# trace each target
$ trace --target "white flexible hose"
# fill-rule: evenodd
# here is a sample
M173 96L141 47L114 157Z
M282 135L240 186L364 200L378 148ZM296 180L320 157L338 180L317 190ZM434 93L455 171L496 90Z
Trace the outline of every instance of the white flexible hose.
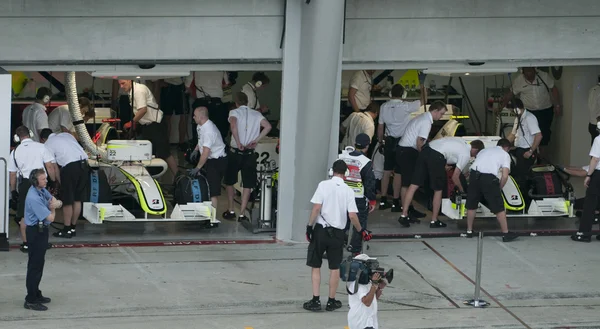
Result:
M66 77L66 85L65 87L68 106L71 116L73 122L80 141L82 142L85 150L96 156L100 156L101 159L106 160L107 158L107 154L105 150L96 146L92 140L87 130L81 114L77 93L75 72L67 72Z

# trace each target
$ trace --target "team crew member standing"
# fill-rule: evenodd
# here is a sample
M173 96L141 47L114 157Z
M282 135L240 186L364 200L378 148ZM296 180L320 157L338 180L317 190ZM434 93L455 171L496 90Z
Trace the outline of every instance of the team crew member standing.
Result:
M373 74L376 70L362 70L356 72L352 77L350 83L348 95L348 100L351 106L353 112L358 112L366 109L371 102L371 93L373 82Z
M599 76L598 84L591 88L589 92L588 99L588 106L590 117L588 128L589 132L591 136L592 144L593 144L595 138L599 135L597 126L598 120L600 116L600 78Z
M145 139L151 141L153 155L166 161L171 172L175 176L178 170L177 162L170 152L169 140L166 134L166 127L163 121L163 113L158 107L156 100L147 86L130 80L119 80L119 84L122 90L128 93L133 110L134 116L132 120L124 125L124 129L130 129L139 130L139 134L138 139Z
M32 138L34 141L39 142L39 136L42 129L49 128L47 110L46 106L50 101L52 94L51 90L46 87L42 87L37 90L35 102L29 106L25 108L22 114L22 123L32 131L34 136Z
M311 278L313 298L302 305L304 309L314 311L321 311L320 289L322 258L326 251L330 271L329 286L329 297L326 307L326 311L332 311L342 306L341 301L335 299L336 292L340 277L339 268L343 258L344 232L348 217L356 230L362 237L366 241L370 240L372 236L370 232L362 228L358 219L354 193L352 189L344 183L344 176L349 166L342 160L336 160L332 167L333 175L331 179L320 182L311 200L313 206L306 230L306 237L309 242L306 265L312 268Z
M195 99L191 107L194 109L202 105L207 107L209 112L209 118L216 124L220 131L225 141L229 131L229 125L227 121L228 111L227 105L223 103L223 88L230 84L227 72L223 71L213 71L211 72L193 72L185 80L185 84L186 88L190 88L189 92ZM197 140L197 133L195 121L192 121L192 130L194 142Z
M500 225L503 235L503 241L508 242L517 238L517 234L508 231L506 215L502 193L502 189L506 183L509 177L510 165L510 158L508 151L512 144L506 139L500 139L495 147L485 149L480 152L471 167L466 205L467 211L467 237L473 237L473 231L472 230L477 208L482 197L487 201L487 205L491 212L495 214ZM502 171L501 178L497 178L500 170Z
M15 220L20 226L20 231L23 243L21 246L21 251L28 252L28 244L26 232L26 226L23 220L27 193L31 185L28 178L32 170L44 166L53 181L57 181L58 174L56 170L55 159L50 151L42 144L32 140L29 129L25 126L21 126L16 129L15 142L21 142L10 154L8 162L8 169L10 176L10 183L11 197L13 201L17 201L17 208Z
M409 122L404 134L400 140L396 151L395 174L401 175L401 194L402 200L405 200L405 195L412 178L419 153L427 141L433 122L439 120L447 111L446 105L440 101L436 101L430 105L429 111L422 114L416 117ZM417 211L411 205L409 209L409 214L411 218L420 218L426 215ZM401 212L400 200L395 198L393 202L392 212Z
M234 204L234 190L233 185L237 183L238 179L238 174L241 170L243 189L241 206L238 221L247 220L245 216L245 211L250 197L251 189L255 188L257 181L257 157L254 150L261 139L265 137L271 129L271 125L263 116L260 112L251 109L247 106L248 100L247 96L242 92L238 92L235 96L235 100L237 108L229 113L229 120L231 127L232 136L228 158L227 170L225 175L224 184L226 185L228 197L228 210L223 213L223 218L228 219L235 219Z
M191 172L194 177L204 167L206 171L206 177L208 181L210 196L213 207L217 208L218 196L221 196L221 182L227 168L227 159L225 149L225 145L218 129L214 123L208 117L209 115L207 107L197 107L194 112L194 119L197 125L198 143L194 151L200 153L200 158L198 164Z
M600 196L600 136L597 136L594 140L589 154L591 158L590 162L584 182L586 188L586 195L584 201L583 211L579 227L578 232L571 237L572 240L580 242L590 242L592 227L595 221L595 214ZM600 241L600 234L596 238ZM596 127L600 127L599 123Z
M182 144L186 142L187 134L187 114L190 114L185 110L188 108L184 103L188 101L185 95L185 86L184 84L185 78L181 77L177 77L175 78L168 78L163 80L160 92L160 108L164 114L164 119L167 126L167 136L171 137L171 118L174 114L179 116L178 124L179 140L179 144Z
M550 141L551 133L551 126L554 116L560 116L561 110L558 90L554 83L554 81L547 73L539 71L532 67L522 68L522 74L513 80L511 91L506 96L505 101L505 105L515 96L522 100L526 109L530 111L537 119L543 137L540 146L547 146Z
M255 110L265 114L269 111L268 106L260 104L258 96L257 91L263 89L270 83L270 79L262 72L257 72L252 76L252 80L244 85L240 91L247 95L248 103L248 107Z
M56 237L70 238L76 235L76 225L82 210L82 201L87 192L90 178L90 169L88 163L88 157L86 153L74 137L69 133L61 133L55 134L49 129L44 129L41 135L41 139L45 146L52 154L60 168L59 183L60 181L60 194L63 204L64 229L56 232L52 235Z
M442 200L442 192L446 186L446 165L457 165L452 176L452 180L461 193L465 193L465 187L462 186L460 176L468 164L470 159L478 154L484 147L483 141L477 140L472 141L470 145L463 139L458 137L446 137L434 141L424 146L418 157L415 173L412 177L412 183L408 189L403 201L403 212L398 220L402 224L407 227L411 221L408 216L408 207L412 201L414 194L420 186L424 186L426 181L429 181L431 188L434 192L432 216L430 224L430 228L435 228L446 227L447 225L438 219L440 209Z
M54 198L46 188L47 178L44 169L35 169L31 171L29 178L31 185L27 193L25 211L25 216L26 232L30 247L28 258L26 281L27 294L25 299L24 308L39 311L44 311L48 309L44 304L50 303L51 299L43 296L39 288L43 273L45 262L45 256L48 244L48 236L49 234L48 225L55 220L55 209L60 208L62 203Z
M359 134L366 134L371 140L375 133L375 120L378 116L380 106L376 103L370 103L364 112L356 112L351 114L341 125L341 130L344 134L344 138L342 140L341 148L351 145Z
M374 175L371 160L365 154L370 144L370 139L366 134L362 133L356 137L355 145L356 149L349 147L345 147L348 152L344 152L338 157L348 165L349 175L344 176L344 180L349 187L354 191L360 224L363 229L367 229L368 214L375 209L376 199L376 180ZM353 230L349 250L354 254L359 254L362 250L362 238L359 233L359 231Z
M507 105L507 108L513 109L517 116L511 133L508 137L509 141L514 142L516 148L514 152L516 159L515 171L513 175L516 180L518 185L522 191L529 191L528 181L528 177L530 169L535 163L535 154L543 138L538 122L537 118L524 108L523 102L519 99L515 99Z
M404 86L397 84L391 88L391 99L381 106L378 124L378 140L383 142L384 148L384 170L383 177L381 181L381 196L379 208L381 210L387 209L391 207L387 200L387 196L390 176L395 167L396 159L396 148L400 139L403 135L410 120L410 114L418 111L422 104L420 100L409 102L402 101L405 91ZM401 175L395 175L393 185L393 199L400 199L401 179ZM421 83L421 91L425 96L425 104L426 102L426 90Z
M67 132L76 135L75 129L73 123L69 109L68 105L61 105L53 110L48 116L48 124L53 133ZM90 100L84 97L79 98L80 111L83 118L84 122L93 116L93 111L90 111L91 107L91 103Z

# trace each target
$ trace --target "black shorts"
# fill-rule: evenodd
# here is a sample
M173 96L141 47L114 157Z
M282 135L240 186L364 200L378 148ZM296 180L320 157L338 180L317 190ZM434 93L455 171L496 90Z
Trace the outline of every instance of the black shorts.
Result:
M500 181L498 177L492 174L482 174L473 170L470 173L470 178L467 193L467 197L466 206L467 210L475 210L478 208L478 204L484 199L488 207L492 213L497 214L505 210L504 203L500 186Z
M216 159L208 159L205 165L206 171L206 176L210 192L210 197L215 197L221 195L221 182L225 174L227 167L228 160L227 157L223 157Z
M139 133L138 140L149 140L152 144L152 154L158 158L165 160L170 156L171 156L169 139L167 135L167 128L164 120L160 123L154 122L150 124L146 125L139 125Z
M396 138L389 136L385 137L384 161L384 171L391 171L395 169L396 163L396 151L397 145L401 137Z
M537 119L540 130L542 134L542 139L539 146L546 146L549 144L551 137L551 126L553 121L554 113L554 107L550 107L545 109L539 110L530 111Z
M168 85L160 89L160 108L165 116L170 116L174 114L179 115L183 114L185 109L184 101L185 95L185 87L183 83L179 85L166 84Z
M334 270L339 269L343 256L343 250L345 235L344 231L342 230L331 227L325 228L320 224L316 224L314 228L313 238L308 247L307 260L307 266L315 268L321 268L323 255L326 251L329 267L329 269Z
M88 190L90 179L90 168L86 160L81 161L76 161L69 163L60 169L61 184L60 187L60 195L63 205L71 205L75 202L80 202L85 200Z
M402 179L402 186L407 188L410 184L415 168L417 159L420 153L415 149L411 147L404 147L398 146L396 153L396 167L394 168L394 172L401 175L405 179Z
M17 190L19 194L18 201L17 210L15 218L14 218L17 223L19 223L24 216L25 202L28 191L31 186L30 181L27 179L23 178L17 189Z
M255 188L257 183L257 155L254 151L250 152L241 151L231 148L228 155L228 159L227 168L224 181L224 184L230 186L236 184L238 181L238 172L241 171L243 188Z
M445 171L446 160L442 154L426 145L418 156L414 173L412 177L411 184L420 186L424 186L427 179L429 179L430 187L433 191L440 191L444 189L446 185L446 169Z

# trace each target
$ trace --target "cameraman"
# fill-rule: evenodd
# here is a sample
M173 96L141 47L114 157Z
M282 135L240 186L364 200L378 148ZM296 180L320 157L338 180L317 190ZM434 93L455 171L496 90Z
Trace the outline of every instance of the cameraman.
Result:
M343 160L336 160L333 165L333 175L331 179L320 182L311 200L313 206L306 232L307 239L310 243L308 247L307 266L312 267L312 286L313 298L302 305L304 309L312 311L321 311L320 292L320 270L324 253L326 252L330 271L329 288L329 299L326 306L326 311L332 311L342 306L341 301L334 299L340 278L339 268L342 261L345 236L344 230L349 216L356 230L360 233L365 242L373 238L370 232L361 227L357 214L358 213L353 190L345 184L343 179L348 167Z
M358 287L357 293L349 294L348 301L349 305L348 320L348 329L378 329L377 309L377 301L382 294L383 290L387 284L384 279L383 281L379 272L375 272L371 277L371 281L367 284L362 284L358 283L358 279L350 284L347 291L354 291L356 283Z

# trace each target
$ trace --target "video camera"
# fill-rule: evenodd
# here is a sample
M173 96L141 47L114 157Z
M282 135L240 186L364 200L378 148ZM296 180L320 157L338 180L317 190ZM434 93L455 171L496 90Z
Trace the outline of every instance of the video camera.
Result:
M379 263L376 258L372 258L365 254L361 254L355 257L350 256L340 264L340 277L343 282L352 282L357 281L358 284L368 284L375 273L380 273L381 280L385 280L389 283L391 283L393 279L393 269L390 269L386 272L384 268L380 267ZM359 286L355 284L354 291L353 293L347 289L349 294L353 294L357 292Z

